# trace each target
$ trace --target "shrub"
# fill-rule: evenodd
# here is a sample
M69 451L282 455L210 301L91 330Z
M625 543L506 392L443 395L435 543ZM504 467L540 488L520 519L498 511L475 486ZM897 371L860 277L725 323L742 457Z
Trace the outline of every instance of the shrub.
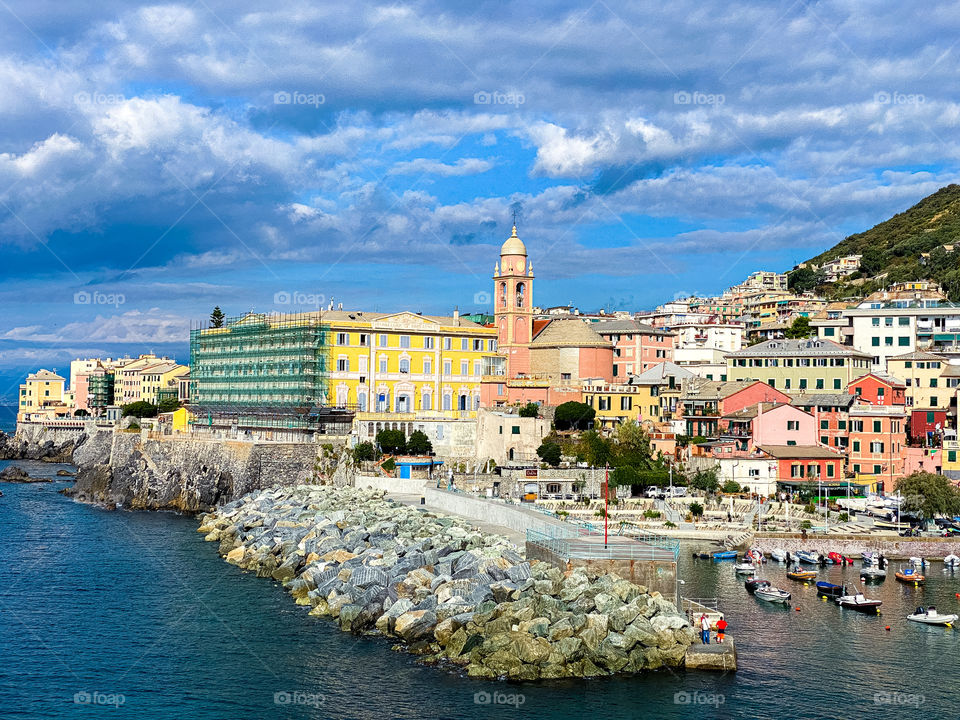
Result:
M559 444L550 441L546 441L537 448L537 455L545 462L555 467L559 465L562 452Z
M590 427L592 423L596 413L594 409L583 403L575 401L569 401L558 406L555 411L554 418L555 425L558 430L584 430Z
M376 456L376 452L373 444L369 442L360 442L352 449L354 461L358 463L364 461L374 460Z
M149 402L143 401L139 401L123 406L122 413L123 417L132 416L139 418L154 417L157 415L157 407Z
M643 512L643 517L651 519L660 518L661 516L661 512L650 509L648 509Z
M804 507L804 512L808 514L816 514L817 510L816 506L812 503L807 503Z
M534 402L529 402L519 409L519 417L526 418L535 418L539 416L540 409L538 404Z
M668 521L664 523L665 528L666 527L673 528L677 527L676 524L670 521Z
M843 523L849 521L849 514L846 512L841 512L838 516L838 520Z
M732 480L727 480L723 485L721 490L725 493L732 494L739 493L741 489L740 485L736 482Z
M386 460L381 466L384 471L388 472L392 472L396 467L396 463L392 457Z
M704 513L704 508L702 504L695 502L690 504L690 513L695 517L702 517Z
M801 522L800 527L802 529L808 530L812 528L812 524L810 520L805 520Z
M402 430L398 430L382 429L376 435L376 442L384 453L389 454L401 454L406 452L406 439Z
M432 443L424 432L417 430L412 433L406 443L406 451L411 454L418 455L427 455L433 453Z

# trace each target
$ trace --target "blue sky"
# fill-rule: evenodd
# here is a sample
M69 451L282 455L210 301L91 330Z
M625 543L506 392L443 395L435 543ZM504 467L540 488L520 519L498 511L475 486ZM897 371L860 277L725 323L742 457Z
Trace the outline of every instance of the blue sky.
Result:
M521 232L537 271L536 303L644 310L681 294L718 292L756 269L784 269L909 206L957 177L959 11L955 3L838 2L673 2L658 8L628 2L479 2L314 3L190 2L151 5L103 0L96 2L8 1L0 5L0 254L0 399L14 398L21 375L40 366L66 368L70 356L158 351L185 359L189 326L219 304L227 312L298 309L283 298L343 302L344 307L435 312L481 309L474 296L488 290L498 247L509 233L512 207L521 207Z

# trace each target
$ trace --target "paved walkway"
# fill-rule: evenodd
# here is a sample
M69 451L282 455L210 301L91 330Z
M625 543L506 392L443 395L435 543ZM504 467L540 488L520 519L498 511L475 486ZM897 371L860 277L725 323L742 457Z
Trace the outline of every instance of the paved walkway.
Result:
M468 522L471 526L476 527L485 533L502 535L522 549L525 547L526 539L525 535L502 525L480 522L470 517L426 505L421 505L420 501L423 496L419 494L395 493L389 492L386 497L406 505L420 507L439 514L458 517Z

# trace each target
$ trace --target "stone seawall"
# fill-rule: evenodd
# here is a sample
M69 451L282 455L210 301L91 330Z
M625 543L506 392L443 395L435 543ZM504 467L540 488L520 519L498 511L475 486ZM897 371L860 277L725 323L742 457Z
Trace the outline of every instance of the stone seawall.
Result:
M79 467L76 484L66 492L82 501L113 504L130 509L204 511L255 490L270 487L295 485L319 480L335 484L349 484L352 480L352 468L346 457L335 448L306 443L249 442L178 437L153 437L146 433L119 431L96 432L79 444L73 460Z
M20 423L14 437L0 431L0 459L20 460L38 460L48 462L70 462L75 447L85 435L84 429L80 427L62 428Z
M798 534L764 534L756 535L751 545L768 553L772 549L781 548L793 554L798 550L811 550L824 555L830 552L835 552L857 559L864 551L881 552L892 561L918 556L928 559L941 559L950 554L960 555L960 538L904 538L896 536L883 537L850 535L846 536L817 536L811 535L805 540Z

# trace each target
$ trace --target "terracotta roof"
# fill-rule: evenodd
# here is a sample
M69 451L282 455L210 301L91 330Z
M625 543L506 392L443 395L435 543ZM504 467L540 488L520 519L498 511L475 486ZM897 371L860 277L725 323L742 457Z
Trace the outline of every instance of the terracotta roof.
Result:
M841 459L843 456L827 448L820 446L763 445L758 447L763 451L775 458L780 459Z
M575 318L560 318L552 320L536 337L531 344L532 347L595 347L612 348L612 344L603 338L587 323Z
M888 360L922 360L946 362L945 358L939 355L923 351L916 351L889 357Z

